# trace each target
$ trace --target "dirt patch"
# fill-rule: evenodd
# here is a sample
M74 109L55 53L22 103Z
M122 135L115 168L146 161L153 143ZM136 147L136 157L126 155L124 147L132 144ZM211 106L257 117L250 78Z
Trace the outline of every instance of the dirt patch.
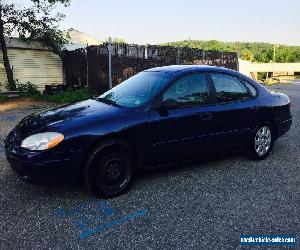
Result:
M50 107L55 105L55 104L44 101L40 101L34 100L30 98L19 98L21 99L16 99L12 100L2 103L0 103L0 112L9 111L17 109L33 109L38 108L36 109L46 108Z

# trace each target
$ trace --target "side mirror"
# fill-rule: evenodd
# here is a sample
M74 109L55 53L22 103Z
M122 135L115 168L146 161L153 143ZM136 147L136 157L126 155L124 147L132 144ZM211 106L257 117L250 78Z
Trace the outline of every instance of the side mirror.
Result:
M176 108L178 106L178 102L174 99L170 98L166 100L161 104L161 108L164 109L169 109Z

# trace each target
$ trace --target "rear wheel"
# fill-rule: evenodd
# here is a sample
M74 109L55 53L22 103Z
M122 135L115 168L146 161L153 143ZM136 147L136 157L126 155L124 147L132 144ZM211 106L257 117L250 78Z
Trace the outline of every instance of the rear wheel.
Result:
M273 146L274 135L272 126L270 124L266 123L259 126L258 127L252 137L250 146L249 151L249 155L252 159L257 160L261 160L266 158L270 153Z
M86 166L84 175L86 184L89 189L98 196L103 198L107 198L119 195L125 192L129 187L132 181L133 177L133 172L132 161L129 154L124 150L111 148L102 150L101 146L92 152L91 156L88 161Z

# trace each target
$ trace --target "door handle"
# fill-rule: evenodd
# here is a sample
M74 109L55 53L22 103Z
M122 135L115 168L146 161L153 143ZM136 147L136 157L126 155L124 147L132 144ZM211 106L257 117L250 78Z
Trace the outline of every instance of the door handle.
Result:
M199 115L199 118L202 120L211 120L213 118L213 114L211 113L206 113Z

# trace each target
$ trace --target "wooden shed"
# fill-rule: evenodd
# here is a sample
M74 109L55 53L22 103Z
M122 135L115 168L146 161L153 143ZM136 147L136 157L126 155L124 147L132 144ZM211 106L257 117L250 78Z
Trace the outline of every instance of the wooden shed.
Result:
M21 83L25 83L29 81L32 83L37 85L39 89L43 90L46 84L63 84L63 75L62 62L59 56L50 51L36 42L27 43L17 38L8 38L7 41L8 55L10 62L11 67L13 68L14 78L16 79ZM0 49L0 84L1 82L0 90L5 91L6 89L5 87L7 80L6 74L4 66L3 61L2 51Z

